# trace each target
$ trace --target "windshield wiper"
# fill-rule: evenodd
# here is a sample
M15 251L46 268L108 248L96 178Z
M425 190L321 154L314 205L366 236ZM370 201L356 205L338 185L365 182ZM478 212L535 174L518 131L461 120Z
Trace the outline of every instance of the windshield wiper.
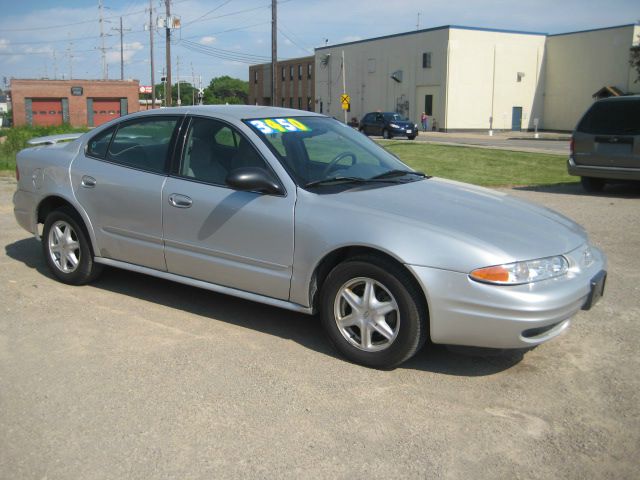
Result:
M418 176L422 178L431 178L422 172L412 171L407 170L393 169L375 176L371 179L380 179L396 177L407 175L414 175Z
M324 179L312 181L304 185L306 187L312 187L322 185L334 184L341 183L353 183L357 184L372 183L382 183L395 182L392 180L376 179L375 177L371 179L367 179L359 177L341 176L337 176Z

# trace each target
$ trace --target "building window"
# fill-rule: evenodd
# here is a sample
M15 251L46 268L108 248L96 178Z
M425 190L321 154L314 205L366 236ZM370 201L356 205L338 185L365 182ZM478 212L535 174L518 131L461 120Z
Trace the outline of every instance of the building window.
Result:
M282 67L281 71L282 75L282 81L286 80L286 71L285 67Z
M308 111L312 111L312 101L311 97L307 97L307 109Z
M294 67L292 64L290 67L290 80L293 80L294 78Z
M289 102L289 107L292 108L293 108L293 99L294 98L290 97Z
M303 69L302 65L298 65L298 79L301 80L302 78L302 69Z
M284 96L281 100L281 107L285 107L285 99Z
M300 97L298 97L298 109L302 110L302 98Z
M422 54L422 67L425 68L431 68L431 52L426 52Z
M313 67L311 63L310 62L307 66L307 78L310 79L312 78L312 73Z
M524 72L517 72L517 82L522 82L522 78L526 75L525 74Z
M258 82L258 72L256 69L254 72L254 83L257 84Z

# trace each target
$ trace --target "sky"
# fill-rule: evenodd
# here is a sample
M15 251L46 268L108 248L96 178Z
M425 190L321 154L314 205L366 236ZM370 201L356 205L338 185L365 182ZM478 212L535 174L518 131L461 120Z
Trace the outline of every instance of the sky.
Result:
M443 25L455 25L549 33L559 33L633 23L640 21L640 2L636 0L520 0L385 0L278 0L278 58L283 59L312 55L315 47L340 43ZM120 16L123 23L124 79L139 79L143 85L150 85L150 40L145 25L149 23L149 5L153 7L154 22L165 13L165 0L103 0L103 37L100 36L98 0L0 0L0 89L4 78L56 78L99 79L106 73L110 79L120 79ZM201 78L205 87L213 77L226 75L247 80L249 64L269 62L271 53L271 0L171 0L172 13L180 18L181 28L173 31L171 49L173 77L188 81ZM164 28L154 31L154 58L157 84L166 61ZM103 74L102 50L103 41L106 68Z

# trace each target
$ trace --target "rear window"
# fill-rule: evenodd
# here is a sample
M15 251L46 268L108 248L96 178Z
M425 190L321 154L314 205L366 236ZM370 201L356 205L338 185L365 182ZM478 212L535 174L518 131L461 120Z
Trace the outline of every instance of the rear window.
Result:
M578 125L577 130L584 133L592 134L615 135L631 135L640 134L640 99L638 100L632 100L596 102L585 115Z

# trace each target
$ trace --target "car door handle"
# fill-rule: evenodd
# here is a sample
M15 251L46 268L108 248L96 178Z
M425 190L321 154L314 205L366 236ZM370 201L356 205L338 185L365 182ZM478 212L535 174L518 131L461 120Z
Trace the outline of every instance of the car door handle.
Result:
M175 194L169 195L168 200L171 205L178 208L190 208L193 202L191 198L187 196L173 193Z
M95 187L97 183L96 179L90 176L84 175L81 180L81 185L86 188L93 188Z

